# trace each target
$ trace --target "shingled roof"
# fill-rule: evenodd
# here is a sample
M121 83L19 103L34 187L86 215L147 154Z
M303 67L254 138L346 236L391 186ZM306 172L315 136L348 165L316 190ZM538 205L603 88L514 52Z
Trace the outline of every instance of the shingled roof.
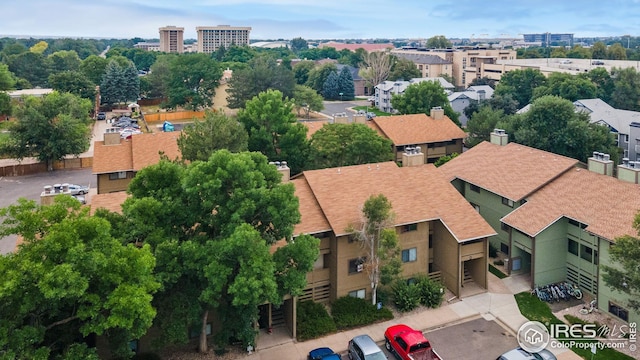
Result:
M330 229L338 236L348 233L347 229L360 221L362 206L371 195L384 194L392 204L396 225L439 220L448 228L457 241L462 242L495 235L495 232L486 222L443 176L433 165L427 165L412 167L399 167L393 162L380 163L307 171L299 178L292 181L296 186L296 193L300 198L300 207L302 222L296 228L296 232L314 233Z
M391 140L395 146L400 146L440 142L466 138L466 133L445 115L442 119L435 119L423 113L419 114L388 116L381 116L373 118L370 122L373 128L383 136Z
M516 229L531 236L535 236L561 218L566 217L587 225L585 230L597 236L613 241L618 237L626 235L636 235L637 231L632 227L635 216L640 210L640 186L632 183L625 182L609 176L601 175L585 169L573 168L529 197L527 202L503 218L503 222Z
M515 143L511 143L501 146L484 141L440 167L450 181L457 178L514 201L519 201L575 166L579 162L577 160Z

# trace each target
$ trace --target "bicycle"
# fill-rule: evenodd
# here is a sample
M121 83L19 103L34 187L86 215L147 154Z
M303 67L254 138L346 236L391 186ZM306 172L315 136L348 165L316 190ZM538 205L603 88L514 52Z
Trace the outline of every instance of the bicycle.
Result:
M594 311L598 312L597 311L597 299L593 299L589 304L588 308L585 304L582 309L579 310L580 314L586 315L591 313Z

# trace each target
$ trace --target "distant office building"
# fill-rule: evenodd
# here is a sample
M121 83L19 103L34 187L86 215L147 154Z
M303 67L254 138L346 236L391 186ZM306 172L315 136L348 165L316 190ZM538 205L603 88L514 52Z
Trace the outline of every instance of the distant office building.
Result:
M184 43L183 41L184 27L167 26L159 28L159 37L160 41L159 50L163 52L170 53L184 53Z
M558 45L573 46L574 42L574 34L565 34L543 33L537 34L523 34L524 40L527 43L531 43L538 42L544 45L550 46L551 45Z
M232 45L239 45L237 46L249 45L249 34L251 30L251 27L233 27L229 25L221 25L219 26L210 26L196 27L197 35L198 52L209 53L216 51L219 47L223 46L226 48Z
M149 51L160 51L160 43L156 42L140 42L135 44L134 43L134 48Z

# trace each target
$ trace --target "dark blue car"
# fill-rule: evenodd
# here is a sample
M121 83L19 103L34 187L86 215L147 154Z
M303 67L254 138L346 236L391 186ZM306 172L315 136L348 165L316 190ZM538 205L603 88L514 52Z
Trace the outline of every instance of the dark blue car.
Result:
M327 347L321 347L323 348L318 348L313 350L309 352L307 359L308 360L341 360L341 358L339 354L337 354L331 349Z

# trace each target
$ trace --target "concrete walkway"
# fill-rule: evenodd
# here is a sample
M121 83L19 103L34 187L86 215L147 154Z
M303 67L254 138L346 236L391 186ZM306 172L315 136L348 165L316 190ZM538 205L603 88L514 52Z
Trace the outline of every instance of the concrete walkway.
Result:
M376 341L381 343L384 339L384 331L391 325L402 323L424 331L429 331L442 327L449 326L481 317L487 320L494 320L515 336L520 326L528 320L521 315L513 294L530 289L527 285L515 278L510 277L502 280L489 273L489 292L468 297L449 304L445 302L441 307L396 318L388 321L330 335L317 339L301 342L291 340L284 343L270 345L269 340L261 337L272 337L276 338L277 334L269 335L261 332L258 343L264 347L246 357L256 360L298 360L305 359L310 350L320 347L329 347L339 353L346 352L348 341L356 335L368 334ZM580 360L581 358L570 350L552 350L559 360Z

